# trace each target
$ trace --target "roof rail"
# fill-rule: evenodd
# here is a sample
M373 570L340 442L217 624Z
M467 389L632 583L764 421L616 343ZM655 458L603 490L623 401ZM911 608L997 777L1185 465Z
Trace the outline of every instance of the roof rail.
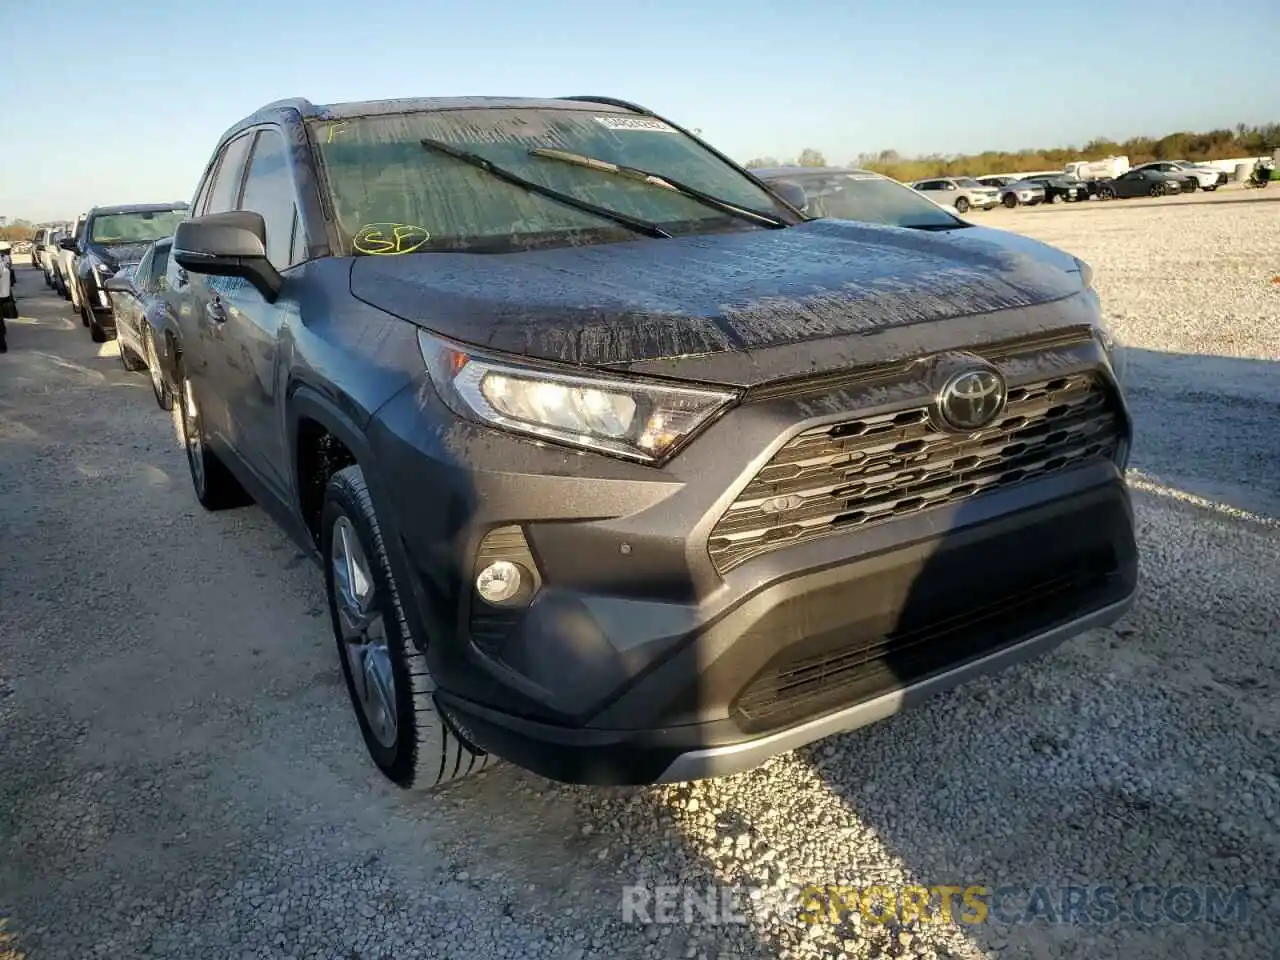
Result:
M304 98L294 97L279 99L266 104L254 111L255 114L269 110L292 107L304 115L313 110L313 106L311 102Z
M612 97L591 95L575 95L556 98L564 100L599 103L617 107L645 115L652 115L653 111L633 102Z

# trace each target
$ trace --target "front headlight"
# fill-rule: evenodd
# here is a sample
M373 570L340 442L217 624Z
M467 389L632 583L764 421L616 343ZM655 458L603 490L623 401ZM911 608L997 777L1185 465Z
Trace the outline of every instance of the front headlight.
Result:
M421 330L418 342L430 375L445 399L480 421L527 436L652 464L662 463L736 399L736 393L713 389L669 386L661 383L549 370L471 353L467 347L451 344Z
M94 258L91 262L92 267L100 281L105 281L115 274L115 269L104 262Z

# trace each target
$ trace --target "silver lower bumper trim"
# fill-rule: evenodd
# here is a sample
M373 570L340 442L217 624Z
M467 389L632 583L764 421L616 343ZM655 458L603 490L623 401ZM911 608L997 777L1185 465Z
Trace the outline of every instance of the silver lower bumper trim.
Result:
M770 758L835 734L863 727L910 708L932 696L981 675L996 672L1022 661L1042 655L1082 632L1109 625L1124 615L1136 601L1136 591L1127 598L1092 613L903 688L759 738L741 743L691 751L678 756L657 782L677 782L730 775L754 768Z

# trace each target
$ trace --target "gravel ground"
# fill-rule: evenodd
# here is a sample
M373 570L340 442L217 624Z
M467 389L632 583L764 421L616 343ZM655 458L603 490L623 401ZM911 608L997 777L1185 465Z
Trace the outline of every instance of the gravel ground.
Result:
M894 719L778 759L742 777L655 789L600 790L553 785L505 765L433 796L408 796L384 784L364 756L333 657L318 574L256 508L213 517L196 507L171 422L155 409L144 376L123 373L113 344L99 348L32 271L20 274L21 310L0 373L0 958L248 958L916 957L1274 957L1280 917L1266 885L1280 875L1280 490L1280 376L1279 204L1224 190L1216 196L991 213L979 219L1053 241L1093 262L1112 322L1132 349L1131 380L1141 436L1134 461L1144 580L1141 602L1119 628L1084 636L1039 661L975 682ZM786 891L814 884L1043 885L1057 902L1063 885L1112 884L1121 909L1139 885L1245 887L1244 917L1228 922L1049 923L1005 923L1031 901L1014 898L986 923L875 924L855 915L841 925L803 923ZM677 883L737 890L736 923L624 923L623 885Z

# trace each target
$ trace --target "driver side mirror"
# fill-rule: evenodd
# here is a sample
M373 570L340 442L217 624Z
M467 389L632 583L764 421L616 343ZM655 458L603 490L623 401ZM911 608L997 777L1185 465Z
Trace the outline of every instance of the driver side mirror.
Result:
M112 276L104 282L104 288L111 293L121 293L134 294L136 291L130 274Z
M77 245L75 237L66 237L58 241L58 248L71 252L77 252Z
M770 185L775 193L791 206L803 213L808 205L807 195L802 185L794 181L780 180Z
M268 302L275 302L284 280L265 255L266 227L262 215L251 211L232 211L193 218L180 222L175 231L170 255L178 265L192 273L214 276L238 277L249 281Z

